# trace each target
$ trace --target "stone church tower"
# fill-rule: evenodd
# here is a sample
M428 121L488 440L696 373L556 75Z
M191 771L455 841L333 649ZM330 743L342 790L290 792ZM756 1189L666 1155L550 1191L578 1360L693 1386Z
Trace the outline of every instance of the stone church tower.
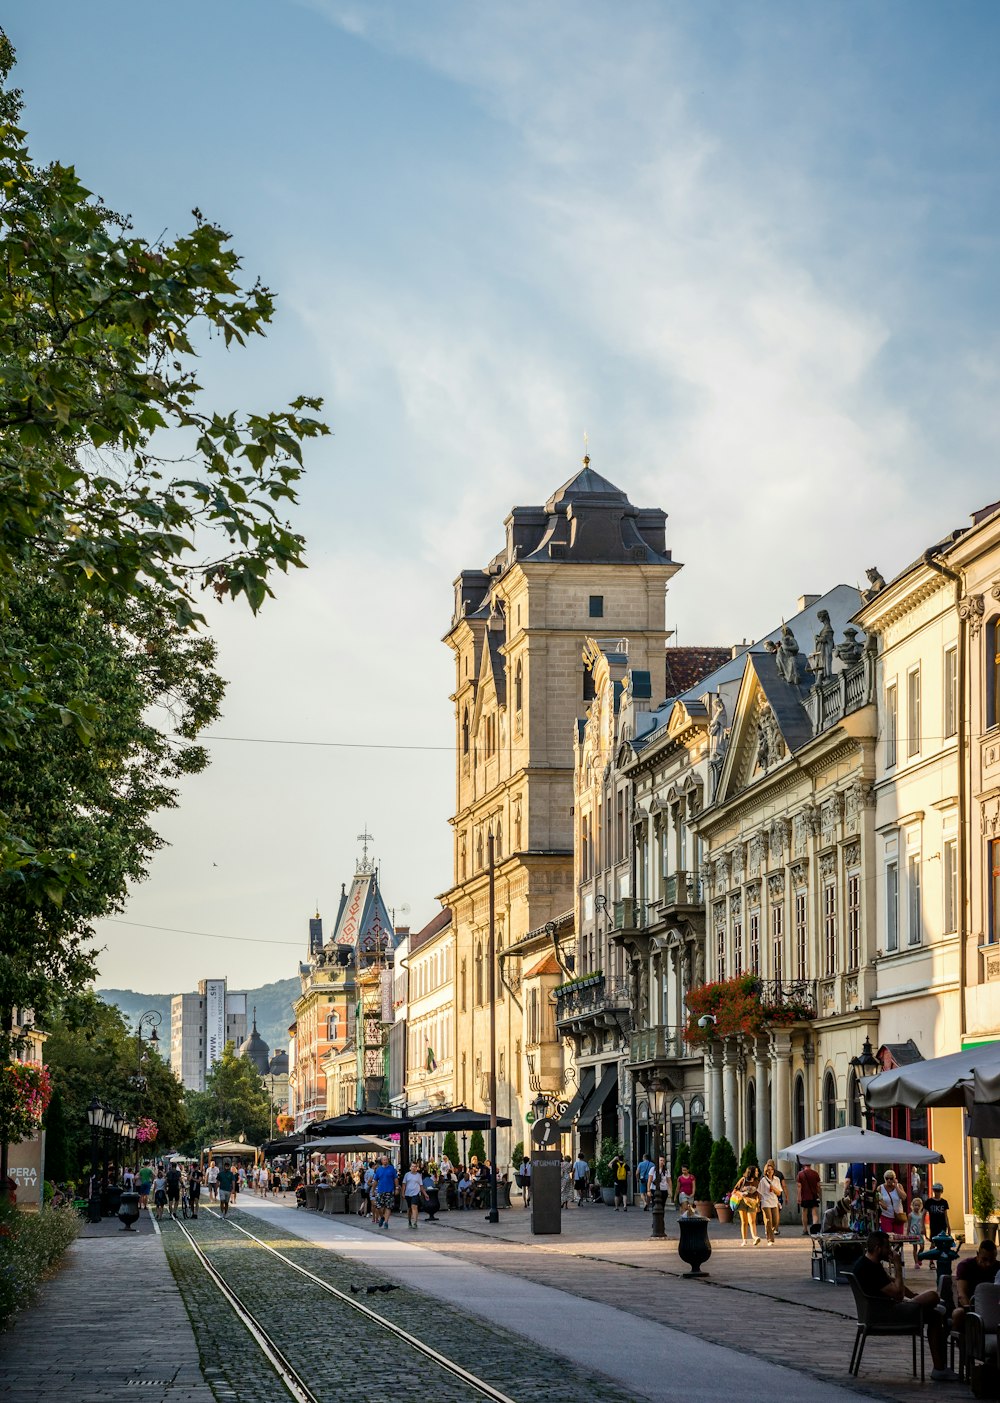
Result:
M487 837L492 830L495 842L498 1111L513 1120L512 1130L499 1133L499 1164L508 1164L512 1145L524 1135L524 1114L530 1102L529 1075L540 1043L555 1040L553 1009L527 1019L520 996L520 961L501 954L573 909L573 750L576 719L585 714L591 679L583 664L586 637L626 638L631 667L650 671L654 698L662 697L664 686L665 588L678 568L665 547L665 512L633 507L624 492L594 471L586 457L582 468L542 506L515 507L505 521L506 545L483 569L464 570L455 582L455 612L445 640L455 656L456 802L453 819L454 884L440 899L452 909L455 934L455 1098L475 1109L483 1110L488 1096L489 1016Z

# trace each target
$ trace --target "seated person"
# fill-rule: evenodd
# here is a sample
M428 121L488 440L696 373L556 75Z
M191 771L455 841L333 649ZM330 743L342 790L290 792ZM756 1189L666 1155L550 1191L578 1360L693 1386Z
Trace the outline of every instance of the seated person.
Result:
M844 1232L849 1230L849 1219L851 1208L851 1198L844 1196L825 1211L822 1222L822 1233Z
M920 1318L926 1323L927 1337L933 1365L930 1377L936 1381L955 1380L959 1377L945 1366L945 1317L936 1310L940 1300L937 1291L929 1290L916 1294L903 1284L902 1251L893 1245L884 1231L877 1230L869 1233L865 1252L854 1264L851 1270L864 1294L885 1304L892 1317L904 1322ZM887 1274L886 1265L890 1267L892 1275Z
M955 1289L957 1304L952 1316L952 1329L962 1331L966 1311L971 1308L972 1300L976 1287L981 1284L994 1282L997 1272L997 1246L991 1241L985 1240L980 1243L975 1257L966 1258L958 1263L955 1272Z

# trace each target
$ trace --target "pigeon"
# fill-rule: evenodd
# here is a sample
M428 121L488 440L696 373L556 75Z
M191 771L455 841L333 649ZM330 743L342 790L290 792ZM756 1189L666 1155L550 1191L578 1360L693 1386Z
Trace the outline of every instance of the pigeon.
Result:
M387 1293L401 1288L397 1284L389 1283L383 1283L372 1285L362 1286L354 1284L349 1284L349 1289L352 1294L358 1294L363 1293L369 1295L373 1295L377 1293Z

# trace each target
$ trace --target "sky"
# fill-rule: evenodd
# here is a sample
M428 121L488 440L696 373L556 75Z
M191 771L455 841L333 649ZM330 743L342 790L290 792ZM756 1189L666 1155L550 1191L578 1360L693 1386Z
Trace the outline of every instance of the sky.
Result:
M186 230L195 205L232 232L247 269L277 292L277 317L268 338L241 352L204 347L204 384L217 408L274 409L299 393L322 394L333 436L310 448L295 526L307 536L309 569L282 580L258 619L230 604L209 611L229 695L211 738L212 768L185 783L179 807L158 822L167 843L119 919L101 924L100 984L167 993L224 974L238 988L294 974L316 903L330 922L367 830L397 922L423 925L451 880L452 658L444 644L455 575L495 554L511 506L543 502L578 468L586 434L593 465L640 505L663 507L678 572L667 594L668 625L680 643L727 643L768 633L802 594L860 582L872 564L888 577L1000 493L999 85L1000 10L992 3L725 0L450 3L446 0L172 0L167 8L106 0L9 0L4 9L35 158L64 160L147 237Z

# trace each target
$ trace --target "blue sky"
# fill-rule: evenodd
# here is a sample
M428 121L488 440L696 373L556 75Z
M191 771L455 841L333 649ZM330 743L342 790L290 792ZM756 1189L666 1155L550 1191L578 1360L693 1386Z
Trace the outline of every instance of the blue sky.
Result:
M194 204L232 230L249 269L278 292L278 320L267 341L234 356L206 347L205 380L220 405L271 406L302 390L324 394L334 437L312 452L298 521L310 540L310 565L255 622L223 608L211 615L230 689L222 735L450 745L450 656L442 644L453 576L499 548L502 518L513 503L543 501L576 467L586 429L595 466L641 503L667 509L670 546L686 567L671 584L667 615L681 642L726 642L767 633L801 593L859 581L871 563L889 575L999 492L998 175L1000 12L990 3L476 3L174 2L168 7L16 1L6 9L35 155L74 161L86 182L150 236L185 227ZM211 772L194 780L163 828L171 843L125 914L138 923L298 943L313 901L330 913L366 822L383 863L386 899L422 923L450 879L451 764L446 750L357 752L217 742ZM165 989L219 972L249 983L294 972L294 948L176 937L109 923L102 980ZM138 946L163 955L135 968Z

